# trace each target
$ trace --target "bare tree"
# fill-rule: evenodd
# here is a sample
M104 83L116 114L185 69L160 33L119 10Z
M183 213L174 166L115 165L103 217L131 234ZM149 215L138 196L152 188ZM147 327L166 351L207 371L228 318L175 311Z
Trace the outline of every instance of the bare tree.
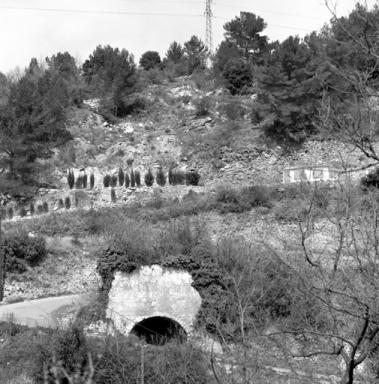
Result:
M339 18L331 1L325 0L325 4L332 16L332 28L328 30L327 40L346 52L343 61L326 54L325 59L330 75L324 82L324 92L320 116L321 126L324 133L357 148L369 159L374 162L366 167L379 164L379 154L375 144L378 139L379 129L379 95L377 91L377 78L379 71L379 45L378 41L379 27L378 8L368 9L367 5L359 4L354 12L354 21L349 21L345 18ZM358 65L354 59L349 59L354 55L359 55L364 58ZM344 40L334 33L333 28L345 36ZM354 23L353 27L348 23Z
M309 303L317 306L320 316L314 317L310 323L303 322L299 327L294 324L279 332L270 334L276 336L286 333L301 337L302 347L296 357L308 358L320 356L331 356L344 363L340 380L340 384L354 384L357 367L369 359L374 346L378 342L379 322L379 208L376 194L362 196L353 189L344 187L335 198L332 209L326 209L323 213L322 227L320 227L319 212L315 215L315 207L312 200L305 218L299 222L303 263L293 268L299 278L299 294L305 294L313 299ZM317 236L329 233L328 246L317 245Z

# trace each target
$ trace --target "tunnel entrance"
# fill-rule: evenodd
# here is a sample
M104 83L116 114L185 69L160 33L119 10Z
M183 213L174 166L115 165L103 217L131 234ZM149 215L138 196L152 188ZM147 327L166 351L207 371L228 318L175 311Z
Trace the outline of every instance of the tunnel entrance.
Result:
M157 345L163 345L170 341L176 341L181 343L185 342L187 338L187 334L183 328L179 323L172 319L165 317L156 316L147 318L135 324L131 331L131 332L140 338L145 340L148 344Z

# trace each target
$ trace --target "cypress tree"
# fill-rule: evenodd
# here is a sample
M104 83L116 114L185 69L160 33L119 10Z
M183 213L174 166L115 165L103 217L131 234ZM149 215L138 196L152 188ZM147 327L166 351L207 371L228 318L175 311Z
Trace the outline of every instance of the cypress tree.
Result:
M154 177L151 170L152 169L148 169L148 171L145 175L144 177L145 185L149 187L151 187L153 185L154 181Z
M83 187L83 176L79 176L76 181L75 184L75 188L78 189L82 189Z
M48 213L49 209L48 203L45 201L42 206L43 208L43 212Z
M114 204L117 200L116 193L113 187L111 190L111 200Z
M176 185L175 174L174 175L173 170L170 166L168 173L168 183L171 185Z
M186 184L189 185L197 186L199 182L200 178L200 176L198 172L196 171L190 171L186 173Z
M7 211L8 218L11 219L14 217L14 211L12 207L9 207Z
M71 203L70 198L68 195L65 199L65 207L66 209L70 209L71 207Z
M176 184L184 184L185 182L185 178L186 180L185 174L181 171L179 171L175 173L175 180Z
M26 211L25 207L21 207L19 213L21 217L25 217L27 215L27 211Z
M124 182L125 178L123 169L120 167L118 171L118 176L119 186L123 186L124 184Z
M135 186L135 175L133 169L131 170L130 179L130 184L133 189Z
M58 208L61 209L64 207L64 203L63 199L59 199L58 204Z
M94 188L95 182L95 177L93 173L91 173L90 178L90 189L92 190Z
M87 174L84 174L83 177L83 188L86 189L88 184L88 178Z
M34 202L31 202L30 204L29 211L30 209L30 214L32 217L35 213L35 209Z
M125 188L129 188L130 184L130 180L129 176L127 172L125 172L125 182L124 180L125 184Z
M106 188L110 186L111 180L111 176L109 175L105 175L103 179L103 184L105 188L106 186Z
M164 173L162 168L159 168L156 175L156 181L158 185L163 186L166 184L166 177Z
M117 175L112 175L111 178L111 187L117 187L117 179L118 181Z
M141 180L140 173L139 171L135 171L135 182L138 188L139 187L141 186Z
M72 170L70 170L69 169L67 178L68 180L68 184L70 189L74 189L73 188L75 184L75 178L74 174Z

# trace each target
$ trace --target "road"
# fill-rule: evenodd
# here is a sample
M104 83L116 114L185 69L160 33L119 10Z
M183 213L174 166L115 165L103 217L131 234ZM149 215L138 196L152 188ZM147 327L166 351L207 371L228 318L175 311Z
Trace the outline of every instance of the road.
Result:
M59 322L57 316L60 314L70 312L78 309L89 301L89 297L86 295L69 295L65 296L52 297L34 300L30 300L12 304L0 304L0 321L5 321L10 320L17 324L26 325L30 327L35 327L39 326L46 327L59 327Z

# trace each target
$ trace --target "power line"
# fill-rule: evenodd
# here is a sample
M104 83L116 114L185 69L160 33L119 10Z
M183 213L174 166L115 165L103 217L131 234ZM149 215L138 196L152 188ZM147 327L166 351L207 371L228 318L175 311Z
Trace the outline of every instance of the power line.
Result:
M13 10L37 11L41 12L68 13L74 13L97 14L120 15L145 16L153 16L176 17L204 17L200 14L184 14L164 13L142 12L117 11L95 10L74 9L52 8L23 7L14 6L0 6L0 9Z
M274 27L288 29L302 30L303 31L311 32L314 30L300 27L288 26L275 24L269 23L267 26L267 28ZM215 19L230 21L230 19L229 18L214 16Z
M295 17L300 18L304 18L316 20L320 21L324 21L323 19L314 17L312 16L295 14L293 13L282 12L257 9L254 6L254 11L256 12L267 13L277 15L283 15ZM239 6L235 5L222 3L216 2L214 4L219 6L232 8L236 8Z

